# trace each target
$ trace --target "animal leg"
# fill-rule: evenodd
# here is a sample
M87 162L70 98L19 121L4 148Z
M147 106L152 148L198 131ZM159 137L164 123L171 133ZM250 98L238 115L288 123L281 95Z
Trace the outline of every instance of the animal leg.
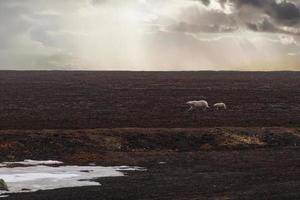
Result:
M191 106L187 111L188 112L192 111L193 109L194 111L194 107Z

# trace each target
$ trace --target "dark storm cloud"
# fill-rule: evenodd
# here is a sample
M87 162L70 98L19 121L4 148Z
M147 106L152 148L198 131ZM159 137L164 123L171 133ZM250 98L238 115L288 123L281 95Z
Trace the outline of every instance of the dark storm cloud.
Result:
M226 6L231 8L232 12L227 13L218 11L218 13L212 9L208 9L203 15L203 11L198 12L199 18L190 22L179 22L171 27L172 28L177 31L190 32L194 33L197 32L209 32L214 33L235 31L240 28L244 28L258 32L269 32L289 34L296 35L300 35L300 3L296 1L287 1L265 0L215 0L213 1L219 3L224 11ZM203 0L194 0L208 7L212 4L213 0L202 1ZM191 12L193 16L196 14ZM205 19L206 21L200 20ZM283 27L288 27L288 29Z
M244 6L251 6L263 11L264 13L268 15L279 23L285 25L290 26L299 23L300 17L300 9L295 3L288 1L284 1L278 2L275 0L220 0L219 2L223 5L226 3L232 3L239 10Z
M288 34L298 36L296 35L300 36L300 29L283 29L279 27L278 27L270 22L268 18L264 18L262 21L255 23L247 23L246 25L248 29L257 32L266 32L277 33Z
M300 11L296 4L287 1L277 2L274 0L227 0L235 4L238 9L241 9L241 7L246 6L252 6L263 11L264 13L268 15L277 22L283 25L290 26L299 23L300 17Z

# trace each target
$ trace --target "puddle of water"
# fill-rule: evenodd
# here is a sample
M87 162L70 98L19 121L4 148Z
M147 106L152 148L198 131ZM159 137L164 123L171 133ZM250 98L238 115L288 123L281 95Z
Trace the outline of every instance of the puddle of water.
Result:
M62 162L56 161L42 161L26 160L22 162L11 162L1 163L0 168L0 179L2 179L7 183L9 191L0 191L0 197L5 197L3 196L10 193L33 192L40 190L48 190L62 188L74 187L91 186L96 186L101 184L92 179L103 177L112 177L125 176L122 171L141 170L145 169L138 167L120 166L112 167L90 166L49 166L52 165L62 164ZM23 165L16 167L8 167L13 165L18 164Z

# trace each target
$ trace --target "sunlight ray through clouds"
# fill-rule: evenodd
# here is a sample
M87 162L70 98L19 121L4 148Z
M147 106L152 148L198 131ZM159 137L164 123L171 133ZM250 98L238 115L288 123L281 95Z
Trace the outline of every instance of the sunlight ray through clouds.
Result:
M27 0L29 1L12 0L0 2L0 19L3 25L0 29L0 69L46 69L137 70L232 70L236 69L243 70L296 70L300 68L300 60L295 56L300 50L300 5L298 1L282 1L270 0L266 1L218 0L126 0L122 1L112 0L69 0L62 2L57 0L47 1Z

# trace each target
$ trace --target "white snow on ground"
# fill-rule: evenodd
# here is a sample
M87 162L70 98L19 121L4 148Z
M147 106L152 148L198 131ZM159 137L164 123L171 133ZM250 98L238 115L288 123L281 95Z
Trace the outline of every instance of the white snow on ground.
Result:
M26 160L18 162L6 162L0 163L0 167L3 167L15 164L26 165L52 165L63 164L63 162L51 160L43 161L39 161L27 159Z
M103 177L112 177L125 176L121 171L139 170L144 170L143 168L137 167L122 166L116 167L87 166L47 166L45 165L62 164L62 162L56 161L39 161L25 160L24 162L6 163L1 163L0 168L0 179L2 179L7 183L9 191L0 191L0 197L5 197L3 196L11 193L32 192L40 190L49 190L53 189L73 187L90 186L95 186L100 185L99 183L94 181L93 179ZM14 164L21 164L26 165L19 167L6 167Z

